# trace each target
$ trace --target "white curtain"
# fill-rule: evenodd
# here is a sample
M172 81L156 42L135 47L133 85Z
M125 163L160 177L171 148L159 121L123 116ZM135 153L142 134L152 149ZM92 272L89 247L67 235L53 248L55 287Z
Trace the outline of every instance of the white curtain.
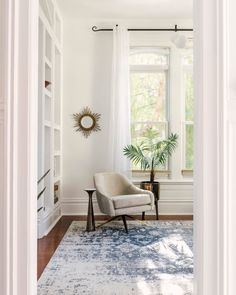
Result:
M129 177L131 173L130 161L123 155L123 149L126 145L131 143L130 124L130 113L129 90L129 34L126 28L118 26L113 27L113 57L111 91L111 104L110 113L109 136L109 168L113 171L125 174Z

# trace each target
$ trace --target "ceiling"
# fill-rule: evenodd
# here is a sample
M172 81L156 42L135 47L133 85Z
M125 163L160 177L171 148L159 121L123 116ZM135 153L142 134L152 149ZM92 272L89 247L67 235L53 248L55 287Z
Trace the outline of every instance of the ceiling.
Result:
M67 18L77 18L118 19L135 19L139 18L144 19L181 19L192 19L192 12L193 0L57 0L61 11L62 15Z

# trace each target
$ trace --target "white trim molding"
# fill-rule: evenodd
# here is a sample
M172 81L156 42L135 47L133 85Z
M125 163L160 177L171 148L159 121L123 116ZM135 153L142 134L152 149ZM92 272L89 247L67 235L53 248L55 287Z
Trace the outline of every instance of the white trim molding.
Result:
M232 19L227 16L227 8L229 1L235 7L235 0L194 0L195 23L194 21L195 59L194 71L195 79L195 117L196 121L195 130L194 207L195 280L195 294L202 295L235 295L235 265L236 261L235 248L232 237L235 236L235 219L236 205L235 200L230 199L230 186L229 180L233 175L235 179L235 151L230 153L227 148L232 143L235 149L234 143L236 139L235 135L236 125L231 121L235 133L228 136L232 137L228 139L225 132L228 120L225 107L228 100L228 66L227 62L229 52L227 36L234 39L231 49L235 52L236 46L234 29L235 25L235 9L231 7ZM229 61L234 68L234 73L236 68L235 57ZM232 108L233 116L236 117L236 107ZM231 189L234 185L235 180L231 183ZM231 193L235 193L235 186Z
M38 218L38 225L41 225L39 226L38 227L38 235L37 235L39 239L42 238L48 234L54 227L60 219L61 217L61 206L59 205L53 209L49 214L47 214L41 218Z
M161 180L161 187L160 189L161 193L159 203L159 215L193 215L193 185L192 181L177 181ZM61 202L62 212L63 215L87 215L88 205L88 197L85 195L81 195L77 197L64 197ZM97 215L101 215L101 211L99 210L95 194L93 200L94 208L94 213ZM148 214L155 214L155 210L146 213ZM138 185L141 182L137 180L133 182Z
M162 215L182 215L180 216L189 215L193 215L193 201L191 200L182 200L184 199L177 200L169 199L171 200L165 199L167 200L160 200L159 203L159 214ZM82 198L65 198L61 200L62 213L63 211L63 216L67 216L71 215L75 216L78 215L82 215L86 216L87 215L88 207L88 199ZM98 205L96 199L93 199L94 213L96 215L102 215L101 211L99 210ZM155 215L155 211L153 210L154 211L146 212L147 215Z
M236 225L236 200L235 196L236 188L235 174L236 152L235 154L236 146L236 37L235 33L236 19L235 20L236 2L233 0L225 0L219 7L219 33L222 37L219 43L219 55L222 60L220 67L222 71L219 77L220 79L224 78L220 86L219 92L224 99L220 106L221 110L220 123L223 129L223 136L219 140L220 143L219 154L221 158L220 167L222 170L223 183L219 187L221 195L220 211L223 222L219 223L219 230L222 240L220 244L221 258L219 267L223 267L220 274L223 278L221 289L221 294L225 294L230 295L235 294L235 274L236 254L235 250L236 240L236 235L235 231ZM224 158L221 157L222 153ZM224 197L222 200L222 194Z
M3 175L3 186L1 186L1 204L0 208L1 228L0 240L1 252L0 274L1 278L0 289L0 294L9 295L34 295L37 291L36 259L37 249L37 221L36 217L37 207L37 168L37 83L38 19L38 0L2 0L0 4L1 29L0 34L1 42L1 81L0 94L1 106L4 106L3 143L3 153L4 161L0 161L1 171Z
M7 68L8 46L8 41L7 30L5 29L8 17L9 11L9 3L6 1L1 1L0 4L0 78L1 76L0 83L0 262L0 294L8 294L9 284L9 273L8 268L9 258L9 254L8 227L9 229L8 220L8 204L7 206L8 201L6 196L7 192L7 180L6 175L7 171L6 166L6 157L5 157L7 146L7 141L6 132L7 126L6 122L7 118L6 113L7 113L6 104L8 92L7 81L9 73Z

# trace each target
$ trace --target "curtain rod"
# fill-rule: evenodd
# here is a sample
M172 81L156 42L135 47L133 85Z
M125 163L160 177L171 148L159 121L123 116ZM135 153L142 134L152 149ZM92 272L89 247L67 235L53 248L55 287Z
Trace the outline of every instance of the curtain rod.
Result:
M175 27L171 29L172 28L164 29L128 29L128 31L172 31L176 32L181 31L193 31L193 29L179 29L177 25L175 25ZM92 31L96 32L103 31L113 31L113 29L98 29L97 26L93 26L92 29ZM118 26L117 24L116 26Z

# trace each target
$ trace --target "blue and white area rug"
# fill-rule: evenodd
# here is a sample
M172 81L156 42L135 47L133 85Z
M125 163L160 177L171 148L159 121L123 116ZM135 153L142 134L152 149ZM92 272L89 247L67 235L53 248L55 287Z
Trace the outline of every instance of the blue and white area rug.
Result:
M38 285L38 295L57 295L61 294L70 295L80 294L99 295L188 295L193 294L193 235L192 222L188 221L128 221L129 234L126 234L120 221L113 222L100 228L95 232L84 232L85 223L76 221L72 223L63 239L39 280Z

